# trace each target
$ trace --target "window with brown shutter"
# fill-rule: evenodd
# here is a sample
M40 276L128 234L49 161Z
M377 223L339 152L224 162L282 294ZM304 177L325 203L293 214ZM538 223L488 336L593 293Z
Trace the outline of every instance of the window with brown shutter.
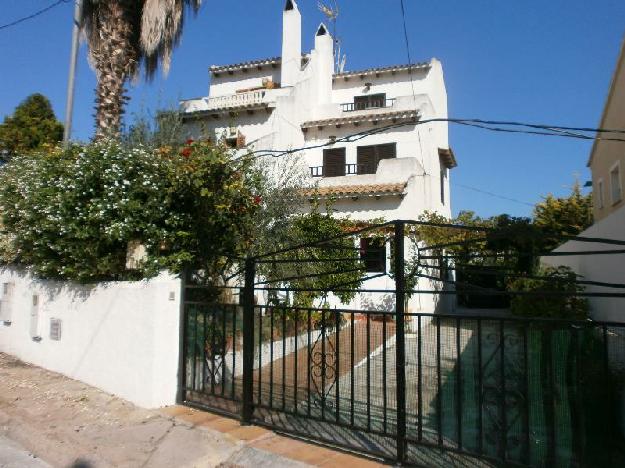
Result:
M386 93L380 93L378 94L374 94L354 97L354 106L355 110L363 110L369 108L378 108L386 106Z
M360 258L364 265L366 272L373 273L386 272L386 246L384 238L377 238L374 237L370 238L360 238Z
M326 177L344 176L346 164L345 148L334 148L330 149L325 149L323 153L323 175Z
M377 166L376 156L374 146L363 146L357 148L357 174L373 174L376 172Z
M358 174L375 174L380 160L396 158L396 143L364 146L359 146L357 149Z

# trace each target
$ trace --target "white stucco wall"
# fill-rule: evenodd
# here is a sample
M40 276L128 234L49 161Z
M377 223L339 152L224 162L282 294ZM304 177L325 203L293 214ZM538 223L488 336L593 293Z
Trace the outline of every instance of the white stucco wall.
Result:
M102 283L92 286L38 280L26 273L9 268L0 269L0 300L3 293L2 284L13 283L9 326L0 320L0 351L13 355L22 360L81 381L128 400L142 407L159 407L175 403L178 383L180 280L168 275L162 275L149 281ZM33 295L38 295L38 323L36 328L40 341L31 338L31 315ZM61 320L61 337L58 342L50 338L50 322L52 318Z
M553 266L563 265L571 268L586 280L615 283L625 283L625 254L603 254L599 255L580 255L549 257L541 258L543 264ZM596 223L578 236L612 239L625 241L625 208L621 208L609 216ZM621 322L625 322L625 298L609 298L591 297L589 300L592 317L597 320ZM554 252L571 252L621 249L622 246L601 243L569 241L557 248ZM622 290L595 286L587 286L586 290L590 292L622 292Z
M274 69L269 65L264 65L261 70L253 69L247 69L244 71L235 71L232 75L227 72L222 72L217 76L212 75L209 90L209 97L215 97L229 95L243 90L262 86L263 80L270 80L276 83L280 83L280 67L278 64Z

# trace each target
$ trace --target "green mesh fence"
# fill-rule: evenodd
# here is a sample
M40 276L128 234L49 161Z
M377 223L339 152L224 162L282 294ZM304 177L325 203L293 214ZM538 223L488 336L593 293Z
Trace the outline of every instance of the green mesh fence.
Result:
M538 467L606 466L625 466L623 455L624 439L623 408L625 381L625 329L614 326L496 320L440 319L440 343L436 344L441 349L441 381L434 404L425 409L427 430L436 435L440 428L443 445L505 462Z

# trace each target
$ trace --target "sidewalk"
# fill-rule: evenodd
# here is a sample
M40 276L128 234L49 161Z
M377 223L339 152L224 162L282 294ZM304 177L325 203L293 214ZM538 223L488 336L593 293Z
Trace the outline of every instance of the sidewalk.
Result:
M57 467L217 467L224 468L247 467L299 467L312 466L335 467L380 467L380 463L278 435L257 426L241 426L234 420L180 406L154 410L143 410L128 402L100 391L85 384L19 361L0 352L0 466L8 465L8 453L27 456L29 452L42 461Z

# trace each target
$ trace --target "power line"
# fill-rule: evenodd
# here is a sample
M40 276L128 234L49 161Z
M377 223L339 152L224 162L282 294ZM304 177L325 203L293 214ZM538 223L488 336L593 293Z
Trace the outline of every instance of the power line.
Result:
M391 129L413 125L417 126L432 123L444 122L468 126L496 132L518 133L532 135L551 136L589 140L599 140L625 142L625 129L612 129L581 127L573 127L528 123L512 121L502 121L475 119L443 118L432 118L421 120L413 120L381 126L351 134L328 142L288 149L261 149L252 151L248 153L259 157L269 156L277 158L302 151L326 147L339 143L346 143L358 141L372 135L384 132ZM623 138L615 137L597 136L601 134L623 134ZM595 135L588 135L580 132L592 133Z
M400 4L402 17L404 37L406 48L408 63L408 74L409 74L412 91L413 98L413 102L416 109L416 96L414 87L414 83L412 73L412 62L409 42L407 30L404 2L403 0L400 0Z
M452 185L460 187L477 192L494 197L505 200L529 206L534 207L534 204L509 197L501 195L488 191L483 190L478 188L462 184L452 182Z
M48 11L64 3L68 3L72 0L58 0L58 1L32 14L18 19L9 23L0 26L0 30L2 30L19 24L39 16Z

